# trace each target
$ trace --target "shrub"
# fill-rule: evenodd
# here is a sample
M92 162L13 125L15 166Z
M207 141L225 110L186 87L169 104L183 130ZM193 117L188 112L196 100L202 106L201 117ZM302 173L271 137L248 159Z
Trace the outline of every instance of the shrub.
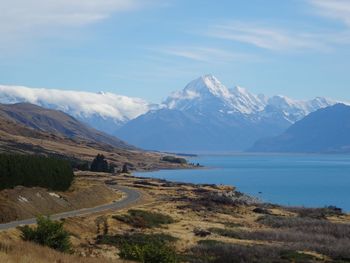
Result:
M218 235L231 238L241 239L241 236L239 235L237 230L230 229L214 228L210 228L209 231Z
M0 189L12 188L19 185L30 187L38 186L48 188L54 190L65 191L70 187L74 177L73 171L69 161L57 158L32 155L14 155L0 154Z
M221 262L230 263L266 263L277 262L281 263L292 262L301 262L299 263L314 262L313 257L291 250L287 250L281 247L269 245L270 246L258 245L254 245L250 246L235 244L221 242L212 240L198 242L200 243L191 249L187 257L187 262L196 263L223 263Z
M130 166L126 163L125 163L122 168L121 173L127 174L131 173L129 171L129 169L128 167Z
M90 170L94 172L108 172L110 171L109 166L107 160L105 160L105 156L101 154L98 154L95 158L91 164L91 166Z
M152 243L139 245L140 244L134 244L124 243L119 247L120 251L119 256L124 259L150 263L173 263L178 262L177 257L175 250L171 247L166 245L161 245Z
M324 220L315 219L311 218L289 217L265 216L258 219L258 222L267 226L274 228L286 228L306 233L316 233L335 237L336 238L350 238L350 224L335 223Z
M113 245L118 247L120 251L119 256L124 259L135 260L140 262L159 263L173 263L178 262L177 255L175 250L170 244L171 242L175 242L177 239L169 235L163 234L148 234L137 233L129 235L113 235L115 236L108 235L100 236L98 242L99 243Z
M39 244L45 246L49 247L62 252L71 252L71 244L69 238L69 233L63 229L63 222L53 221L50 218L41 216L37 218L37 228L32 228L28 226L20 227L22 235L21 236L23 240L27 241L31 241Z
M141 210L129 210L127 215L119 215L113 216L113 218L123 222L129 224L134 227L141 228L147 228L160 227L161 225L168 224L175 222L172 217L159 213L152 212Z
M301 217L307 217L317 219L325 219L329 216L335 216L344 215L342 209L334 206L326 206L328 207L320 208L315 208L295 207L289 207L285 209L287 210L296 213Z
M283 246L292 250L305 251L314 251L321 254L326 255L335 259L345 259L350 260L350 238L336 238L330 235L316 233L297 231L293 229L277 229L267 230L247 231L242 229L240 230L231 231L223 230L218 230L217 233L227 237L245 240L253 240L275 242L284 242Z
M170 162L170 163L183 164L187 164L187 160L186 159L173 156L165 156L161 158L161 161Z

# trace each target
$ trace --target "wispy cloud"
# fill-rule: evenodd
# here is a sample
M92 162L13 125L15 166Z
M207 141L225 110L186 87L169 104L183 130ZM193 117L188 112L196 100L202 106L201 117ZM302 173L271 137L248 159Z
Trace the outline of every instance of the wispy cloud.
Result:
M140 0L58 0L12 0L10 1L0 1L0 8L1 12L0 19L0 35L3 43L5 41L10 42L15 40L19 41L27 37L32 39L36 36L48 33L52 34L56 31L58 35L63 33L59 29L71 28L84 26L93 23L109 18L114 13L134 10L150 4L153 0L148 0L144 1Z
M350 26L350 1L348 0L309 0L309 2L315 9L318 14L326 17L339 20L346 24L348 26Z
M200 62L209 62L214 63L216 62L221 63L235 61L250 58L252 58L252 55L245 54L241 53L236 53L222 49L217 48L205 47L185 47L169 47L157 49L158 52L165 54L179 57Z
M212 26L207 34L208 36L218 38L249 44L259 48L277 51L315 49L319 50L322 49L327 49L327 45L321 41L320 43L318 35L310 33L306 33L294 32L279 28L258 25L253 23L233 22L229 22L229 23Z

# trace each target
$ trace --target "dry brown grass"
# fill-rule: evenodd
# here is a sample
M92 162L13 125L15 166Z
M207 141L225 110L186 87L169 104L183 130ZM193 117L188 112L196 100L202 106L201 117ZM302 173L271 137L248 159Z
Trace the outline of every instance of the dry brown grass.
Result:
M193 248L197 247L198 242L205 240L214 240L226 243L223 247L217 246L218 251L234 248L235 251L260 255L270 251L270 246L279 246L281 250L306 250L308 254L313 253L321 258L325 255L329 255L335 258L339 250L330 253L313 246L299 246L299 241L307 241L309 237L317 237L310 233L300 236L301 229L321 229L324 237L337 243L339 235L344 229L344 224L340 230L329 222L345 223L350 222L350 217L346 215L333 217L331 221L321 221L317 219L299 218L296 214L279 207L269 208L274 221L269 223L258 220L262 215L253 212L255 206L224 204L216 203L215 206L209 203L209 208L213 207L212 211L208 210L208 203L203 202L203 196L209 192L224 191L233 189L219 189L218 187L175 184L168 184L163 181L136 178L129 176L121 176L111 177L107 174L101 174L97 177L89 173L80 173L81 180L116 180L119 185L134 187L145 193L142 201L120 211L112 211L76 218L69 218L65 220L65 229L73 234L71 238L76 255L84 255L86 258L69 255L63 255L53 251L54 254L62 257L61 261L57 262L106 262L110 259L118 262L118 249L107 244L99 244L95 241L98 234L97 222L108 222L109 235L123 235L127 233L139 232L148 234L155 233L162 233L172 235L178 239L174 245L179 253L185 254ZM160 213L169 215L174 219L173 223L149 229L138 230L128 224L112 219L116 215L124 215L130 208ZM206 237L195 236L194 230L199 228L206 230L212 228L229 229L242 235L234 238L213 233ZM25 250L22 257L32 255L40 259L36 261L5 261L5 256L16 258L16 254L0 252L0 262L54 262L56 261L41 261L40 254L34 255L30 250ZM17 244L18 232L13 231L11 235L14 243ZM88 187L88 182L83 181L79 187ZM0 233L0 240L7 240L5 236ZM243 236L242 233L252 235L263 235L261 236ZM283 222L274 222L282 217ZM201 209L192 209L199 205ZM42 253L48 253L45 247ZM96 261L90 258L99 258ZM195 205L191 202L199 202ZM283 223L283 227L278 226ZM294 238L291 242L290 237ZM296 247L294 243L298 243Z
M50 262L65 263L110 263L113 261L103 258L92 258L80 257L75 255L63 254L49 248L40 246L29 242L18 241L14 243L10 242L3 243L5 242L0 242L0 263L46 263ZM123 261L114 261L112 262L125 262Z
M103 181L95 180L86 180L79 177L75 179L73 184L67 192L57 192L49 191L45 189L36 187L32 188L24 187L18 187L11 189L0 191L0 223L9 222L9 221L35 217L38 214L48 215L83 208L88 208L108 203L120 199L122 195L106 186Z

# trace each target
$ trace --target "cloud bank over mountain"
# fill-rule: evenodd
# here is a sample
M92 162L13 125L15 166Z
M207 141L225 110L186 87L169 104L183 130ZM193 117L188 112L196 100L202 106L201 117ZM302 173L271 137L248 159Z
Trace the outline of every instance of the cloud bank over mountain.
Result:
M51 89L35 88L31 88L20 86L6 86L0 85L0 103L12 104L15 103L26 102L52 109L60 110L73 116L85 122L98 129L111 132L124 123L150 110L153 106L142 99L123 96L111 93L98 93L75 91L70 91Z

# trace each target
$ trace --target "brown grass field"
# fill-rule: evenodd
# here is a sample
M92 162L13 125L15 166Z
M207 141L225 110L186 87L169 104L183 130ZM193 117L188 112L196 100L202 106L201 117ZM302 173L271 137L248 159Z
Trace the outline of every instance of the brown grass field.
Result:
M160 180L135 178L130 176L113 177L118 184L136 188L144 194L141 201L131 207L115 212L111 211L82 217L65 219L65 228L70 232L74 250L74 255L67 255L20 240L18 230L0 232L0 262L127 262L121 260L118 255L120 247L98 241L102 234L98 226L105 221L108 227L107 235L111 237L127 234L148 234L161 233L173 236L178 240L171 244L181 257L179 261L188 262L266 262L255 260L259 258L265 258L269 262L346 262L350 256L350 216L325 209L313 210L306 210L302 208L289 208L272 205L258 204L247 204L223 198L221 194L234 191L232 187L205 185L177 184L170 183ZM136 209L169 216L174 220L170 223L150 228L144 226L142 220L138 218L136 224L116 219L127 215L128 209ZM80 173L81 180L91 181L97 177L93 174ZM110 180L111 176L107 174L100 174L98 180ZM217 259L217 261L205 261L205 258Z

